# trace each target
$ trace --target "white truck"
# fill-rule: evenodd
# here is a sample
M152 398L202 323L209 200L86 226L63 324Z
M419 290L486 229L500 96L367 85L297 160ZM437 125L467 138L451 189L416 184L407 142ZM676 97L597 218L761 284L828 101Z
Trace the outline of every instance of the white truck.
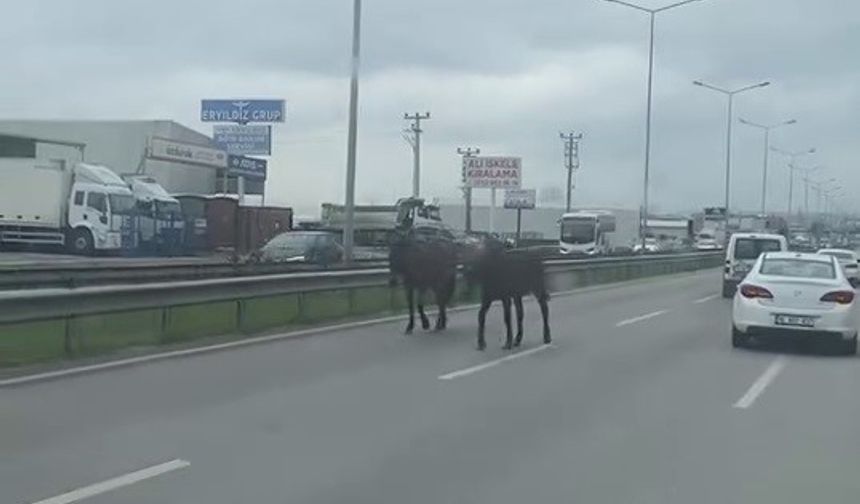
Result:
M136 201L137 215L135 228L137 232L137 246L155 253L168 254L176 253L181 248L184 228L184 222L179 200L171 195L152 177L143 175L125 177Z
M635 210L613 209L599 209L595 210L578 210L563 214L560 220L560 238L559 245L561 254L586 255L603 255L618 251L619 249L631 247L639 234L639 213Z
M129 245L128 241L135 205L131 190L122 179L105 166L82 163L83 147L72 144L0 135L0 246L11 244L64 245L75 254L92 254L96 251L118 250ZM10 142L25 147L7 149Z

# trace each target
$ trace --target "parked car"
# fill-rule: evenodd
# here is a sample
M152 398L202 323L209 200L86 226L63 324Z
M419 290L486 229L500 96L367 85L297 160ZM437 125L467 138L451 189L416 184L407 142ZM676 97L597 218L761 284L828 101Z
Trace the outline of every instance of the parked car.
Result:
M858 258L856 253L850 250L844 249L821 249L816 253L823 255L834 257L842 268L845 275L854 287L860 286L860 268L858 268Z
M334 233L319 231L297 231L281 233L273 238L261 248L261 260L268 262L287 262L321 264L325 266L341 261L343 257L343 249Z
M734 298L732 314L732 346L737 347L746 345L751 338L760 337L780 338L796 336L830 340L841 345L848 354L856 354L858 327L858 307L855 292L835 258L829 255L791 252L768 252L760 255L749 274L744 278Z

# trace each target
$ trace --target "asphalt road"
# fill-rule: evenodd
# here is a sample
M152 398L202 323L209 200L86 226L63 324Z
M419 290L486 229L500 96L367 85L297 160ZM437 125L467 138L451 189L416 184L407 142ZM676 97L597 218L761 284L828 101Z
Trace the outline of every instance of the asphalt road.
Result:
M783 346L734 351L729 344L729 303L719 298L718 272L706 272L554 297L550 305L555 344L540 348L539 314L534 304L527 305L526 354L502 362L500 309L489 315L487 353L474 350L475 310L454 313L448 333L401 335L399 321L0 390L0 500L4 503L185 504L286 503L716 503L845 503L860 500L860 437L860 370L857 359Z

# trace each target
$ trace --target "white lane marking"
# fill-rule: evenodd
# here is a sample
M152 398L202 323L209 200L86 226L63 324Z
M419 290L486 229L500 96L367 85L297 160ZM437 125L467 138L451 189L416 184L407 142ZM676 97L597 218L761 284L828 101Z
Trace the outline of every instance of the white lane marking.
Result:
M179 459L174 460L129 473L91 485L79 488L57 496L35 502L31 504L69 504L81 501L85 499L156 477L166 473L188 467L190 462Z
M479 372L486 369L494 367L508 361L534 354L555 347L551 344L549 344L512 354L502 358L464 369L439 376L438 380L451 380Z
M716 299L721 296L718 294L714 294L694 301L693 303L696 304L700 304Z
M737 409L746 409L752 406L758 398L780 373L786 365L786 359L783 355L775 359L755 382L750 387L747 392L732 406Z
M615 327L621 327L629 325L656 317L665 314L669 310L661 310L657 311L618 322Z

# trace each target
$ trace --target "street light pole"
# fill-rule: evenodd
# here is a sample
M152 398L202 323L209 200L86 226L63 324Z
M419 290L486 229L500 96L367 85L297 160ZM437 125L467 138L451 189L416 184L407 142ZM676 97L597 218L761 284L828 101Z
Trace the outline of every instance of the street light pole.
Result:
M748 126L760 129L764 131L764 151L761 194L760 211L762 215L766 214L767 181L769 158L769 151L770 131L784 126L796 124L797 120L793 119L778 123L769 125L765 125L739 118L739 122Z
M789 182L788 205L787 214L790 218L792 212L793 202L793 188L794 172L797 168L796 163L798 157L805 155L813 154L817 151L814 147L807 150L795 152L791 152L775 147L771 147L771 151L777 152L786 156L789 160L788 166L789 168Z
M809 189L810 179L809 178L810 174L822 168L821 166L814 167L804 170L804 174L803 178L804 184L804 217L808 220L809 210L808 205Z
M351 263L353 259L354 229L354 205L357 146L357 118L359 87L360 48L361 8L361 0L354 0L351 74L349 112L348 136L347 171L346 178L345 219L343 239L344 253L344 259L345 263Z
M731 90L722 88L698 80L693 82L694 85L706 88L723 94L728 97L728 109L726 139L725 174L725 202L726 230L728 230L728 222L730 211L731 154L732 129L733 113L733 100L735 95L758 88L769 86L770 82L766 81L751 85Z
M644 167L643 194L643 209L640 218L640 236L644 250L644 247L649 207L649 188L651 145L651 129L652 119L654 52L655 28L655 18L657 13L672 9L698 0L684 0L656 9L647 8L628 2L620 0L604 0L644 12L649 14L650 27L649 38L649 60L647 86L647 96Z

